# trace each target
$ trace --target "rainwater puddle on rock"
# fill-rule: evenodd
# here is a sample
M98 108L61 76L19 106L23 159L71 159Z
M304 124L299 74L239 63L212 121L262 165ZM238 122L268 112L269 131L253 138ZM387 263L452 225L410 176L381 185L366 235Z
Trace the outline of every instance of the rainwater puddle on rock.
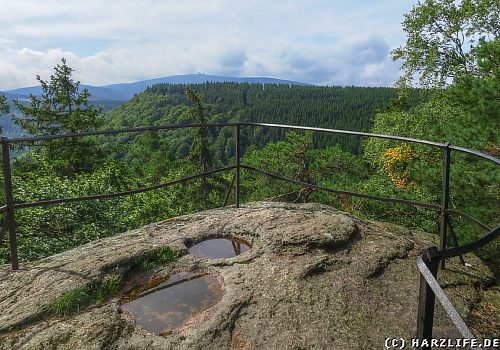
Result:
M222 297L223 292L221 284L215 276L204 272L181 272L158 279L154 279L132 290L121 299L121 309L135 320L136 324L149 332L161 335L169 335L175 329L202 312L217 304Z
M236 238L232 237L225 237L223 238L213 238L207 239L196 244L189 248L188 252L198 257L205 258L230 258L236 256L245 252L251 249L251 245L247 242L241 239Z

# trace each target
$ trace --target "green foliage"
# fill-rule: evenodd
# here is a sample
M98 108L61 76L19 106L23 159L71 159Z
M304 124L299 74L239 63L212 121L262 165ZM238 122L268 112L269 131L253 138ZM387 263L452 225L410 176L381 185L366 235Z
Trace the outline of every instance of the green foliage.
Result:
M396 49L393 53L394 59L403 59L404 81L408 84L415 73L420 73L420 82L433 89L428 100L413 107L397 104L376 116L373 132L405 136L441 142L478 150L498 157L500 147L498 138L499 76L499 2L494 0L475 0L458 2L450 0L427 0L417 5L406 15L403 26L408 36L406 46ZM441 202L442 151L425 146L415 144L409 145L386 140L372 139L365 143L365 158L372 168L373 173L360 189L376 194L436 203ZM454 151L451 158L450 207L466 212L491 225L497 225L499 218L500 169L490 162ZM393 206L391 210L388 205L376 205L363 201L360 210L378 217L385 212L398 222L406 226L423 228L428 231L436 231L436 216L422 210L403 211ZM460 218L453 217L452 222L460 244L469 243L485 234L474 224ZM497 266L500 259L498 252L499 243L495 242L479 253ZM407 91L403 83L399 96L406 97ZM440 89L451 83L445 91Z
M403 205L384 203L384 202L362 199L353 199L350 211L356 215L380 221L386 221L396 223L406 227L423 230L427 232L438 233L438 214L436 211ZM386 197L413 200L421 202L438 203L438 199L435 193L431 194L416 186L412 186L405 188L398 188L385 176L376 174L371 176L366 180L361 182L354 188L357 192Z
M418 3L406 16L402 24L407 36L406 45L396 48L392 53L394 59L403 59L404 79L410 83L415 73L419 75L421 84L432 87L443 87L451 77L473 73L476 69L474 50L480 37L488 36L498 36L500 19L499 17L500 7L498 0L467 0L463 1L443 0L427 0Z
M49 81L44 81L38 75L36 80L40 83L42 90L42 97L31 96L30 106L26 106L18 101L15 103L24 115L24 118L15 118L16 122L26 130L29 134L40 135L49 135L67 132L73 133L95 129L102 125L102 119L99 117L101 111L90 105L88 100L90 96L88 90L83 90L80 94L79 89L80 82L73 82L72 75L73 69L68 66L64 57L59 64L54 67L54 72Z
M92 296L90 294L88 289L84 287L74 289L62 295L54 300L49 306L48 310L51 314L62 317L77 313L84 307L92 300Z
M286 135L288 141L284 142L283 141L266 145L263 149L250 151L242 159L243 164L258 168L275 174L305 182L310 182L309 169L311 160L310 153L310 149L312 142L312 136L310 132L303 135L289 131ZM245 171L242 182L244 183L244 193L247 193L247 200L261 199L266 198L276 200L286 200L295 201L302 200L307 201L308 195L303 195L296 185L277 182L266 176L249 173Z
M213 163L211 157L209 149L209 133L207 127L195 128L196 132L193 141L190 147L189 157L190 161L201 167L202 172L207 172L213 167ZM194 117L194 122L202 125L207 123L207 119L205 113L205 108L203 105L203 96L194 92L191 88L186 88L186 94L189 100L193 105L188 112L190 115Z
M452 71L456 82L445 92L418 91L402 83L398 99L386 105L387 100L395 96L395 90L386 88L324 87L222 83L208 83L194 86L160 85L152 87L106 116L109 128L196 123L259 122L306 125L342 129L368 131L373 127L373 133L399 135L444 142L494 153L498 148L496 129L498 82L498 41L483 41L481 46L467 53L465 62L448 71L438 65L446 63L445 58L407 63L407 70L430 67L424 78L440 87L444 76ZM15 203L117 192L159 184L235 163L235 129L203 127L96 138L69 139L69 143L50 142L41 153L38 146L22 149L13 166ZM336 189L436 203L440 200L442 152L433 148L372 138L362 144L357 137L324 133L295 133L276 128L241 127L242 163L293 179ZM117 199L93 200L40 208L27 208L16 212L20 260L33 260L66 250L88 242L152 222L221 205L232 174L227 173ZM436 232L437 214L432 211L326 193L278 181L247 171L242 171L242 201L266 199L299 202L322 202L372 219L389 221ZM97 114L86 106L88 95L77 93L78 84L71 80L71 70L62 60L50 82L40 81L45 92L43 99L32 98L31 105L27 107L27 127L39 127L38 134L70 131L81 119L82 130L100 127ZM489 222L498 222L498 202L499 171L493 166L455 152L452 158L451 205ZM80 308L87 295L100 304L121 287L121 276L111 273L98 287L71 294L61 301L61 315ZM152 253L143 256L136 262L142 271L175 260L177 255L168 248L160 247ZM468 223L456 220L454 226L462 244L476 238L482 233ZM442 3L448 9L459 6L445 1L436 2L426 1L413 15L424 21L422 9L433 4L432 15L436 17ZM10 256L6 245L0 245L0 258L5 261ZM107 147L110 157L99 156L102 147ZM415 54L426 47L417 45L415 50L404 54ZM488 250L485 256L494 257L494 250ZM36 120L35 116L43 116L46 120Z
M488 118L491 122L496 123L500 122L500 39L496 39L488 42L484 40L480 40L480 44L474 51L477 58L478 66L478 70L476 74L472 74L460 76L455 79L454 83L447 92L452 103L473 115L482 118Z
M145 271L149 270L159 265L168 263L177 260L178 254L170 249L170 248L165 246L161 246L150 252L145 254L139 258L137 264L140 270Z
M179 185L115 199L92 200L45 207L27 208L16 212L19 257L21 261L34 260L67 250L85 243L154 222L194 211L193 203L186 198L183 186ZM49 162L44 158L33 156L32 170L26 172L24 168L13 167L14 198L17 203L110 193L144 187L148 184L128 174L126 165L119 162L110 162L92 174L81 174L75 177L62 177L57 174ZM0 245L0 258L5 262L9 256L8 244ZM170 176L178 178L183 174L172 172ZM169 181L174 178L164 177L160 181Z
M29 260L39 258L77 246L99 238L107 236L112 232L119 232L129 227L127 216L123 216L120 212L128 207L117 200L107 201L87 201L55 206L30 208L18 212L16 216L19 246L19 255L22 260ZM17 202L26 202L62 198L68 198L122 190L127 187L126 178L120 170L111 164L91 174L81 174L76 177L71 178L59 176L51 164L44 158L35 158L34 166L38 171L24 171L15 168L13 172L14 196Z
M20 101L13 101L23 116L12 115L13 121L31 135L51 135L65 133L75 133L99 129L103 124L103 119L101 115L101 110L89 104L90 93L85 89L80 93L79 88L80 82L73 82L72 75L73 69L68 66L64 57L59 64L54 67L54 72L49 81L44 81L37 75L37 80L41 84L42 92L42 98L31 95L30 104L26 105ZM69 176L83 172L91 172L94 167L94 163L99 160L102 156L98 143L94 139L86 138L70 138L72 139L52 140L44 143L42 154L53 163L58 173Z
M191 162L194 173L199 172L206 172L213 169L213 163L209 148L209 134L208 127L203 126L196 129L194 138L189 150L189 154L188 158ZM207 123L205 108L203 104L203 96L194 92L194 91L187 87L185 92L192 105L188 112L194 119L195 123L203 125ZM210 193L213 189L213 186L207 177L202 177L199 181L199 190L193 193L202 203L204 210L210 207L209 197Z
M0 115L5 113L9 113L10 109L9 105L8 105L6 97L4 95L0 95Z
M261 149L249 151L244 157L242 163L251 166L285 177L308 183L323 185L339 189L349 189L363 176L365 168L362 162L353 155L341 150L338 145L319 150L312 148L312 133L308 132L301 134L293 132L286 133L287 140L267 145ZM257 200L268 199L284 201L309 202L311 194L315 196L315 200L320 200L329 204L339 205L338 201L330 196L326 196L319 194L314 194L311 188L301 188L300 186L277 181L265 176L244 171L242 177L244 200Z
M105 301L110 297L115 294L121 289L123 284L123 280L121 275L116 273L115 273L105 275L95 293L95 301L97 304L101 304Z
M145 180L152 184L158 184L170 171L169 163L173 160L169 155L169 148L167 144L162 141L162 133L157 131L149 131L138 136L133 144L126 152L123 159L129 166L131 172L140 178Z
M121 275L116 273L112 273L104 276L104 278L96 285L92 287L81 287L70 290L54 300L48 307L48 311L53 315L64 317L72 314L79 313L84 308L93 302L101 304L121 289L123 284L123 280Z
M289 124L366 131L371 128L376 110L382 108L389 99L395 96L395 88L299 86L223 83L208 83L186 86L191 90L203 94L203 104L207 123L244 122L257 122ZM196 122L196 116L189 112L189 101L183 85L161 84L149 88L146 92L139 94L119 108L105 115L109 128L138 127L148 125L151 121L154 125L187 124ZM218 130L209 128L210 152L214 156L213 161L229 162L234 156L234 132L231 128L217 134ZM168 155L172 159L186 158L193 140L193 130L186 129L165 133L161 143L170 150ZM284 130L245 127L241 129L242 151L252 146L261 147L270 142L274 142L283 138ZM341 142L342 149L356 153L361 152L361 147L355 139L339 135L314 134L313 147L321 148ZM130 138L123 142L130 142Z
M410 137L439 142L449 142L455 145L470 148L481 150L485 145L496 141L497 136L490 122L485 119L474 118L463 110L452 105L439 95L433 97L430 101L421 104L407 111L394 111L379 113L376 117L373 132ZM379 139L370 139L365 145L365 155L371 164L377 166L381 165L381 156L387 147L396 144L392 141ZM435 149L424 146L412 145L420 154L425 153L430 158L429 162L435 160L433 156Z
M498 144L497 134L492 124L488 119L473 116L465 111L454 106L441 96L434 96L431 100L407 111L394 111L377 114L373 132L404 136L442 142L448 141L455 145L484 151L489 145ZM365 158L374 170L373 175L361 186L362 190L371 193L440 204L442 167L442 151L436 148L415 144L409 145L416 156L407 162L401 172L406 172L408 176L408 184L399 189L391 180L388 172L384 170L384 156L389 150L397 148L400 142L377 139L369 139L365 145ZM498 181L499 171L495 165L454 151L452 157L451 196L451 207L471 213L475 212L476 216L488 221L495 222L496 216L499 189L494 180ZM375 216L381 216L383 211L397 220L398 223L411 227L420 227L429 231L436 231L435 215L430 215L426 210L410 211L403 211L391 205L377 205L365 202L359 209ZM467 231L456 228L463 240L469 241L481 233L467 225Z
M123 285L123 276L118 273L109 273L104 276L101 281L91 286L81 287L70 290L54 300L48 307L48 312L53 315L63 317L77 313L90 304L94 302L98 305L103 303L122 289ZM178 258L178 255L165 245L157 248L151 252L144 255L138 259L136 267L143 271L147 271L156 266L174 261Z

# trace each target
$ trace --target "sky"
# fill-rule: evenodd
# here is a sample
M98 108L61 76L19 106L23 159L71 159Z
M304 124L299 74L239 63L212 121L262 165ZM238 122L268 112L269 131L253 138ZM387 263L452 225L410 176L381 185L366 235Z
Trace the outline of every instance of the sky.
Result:
M101 85L135 81L178 74L199 73L232 76L266 76L324 85L392 86L400 74L400 63L391 61L390 50L404 44L406 36L401 27L404 13L408 13L418 0L244 0L133 0L0 0L0 90L37 85L36 74L47 80L55 66L63 56L74 70L74 78L84 84Z

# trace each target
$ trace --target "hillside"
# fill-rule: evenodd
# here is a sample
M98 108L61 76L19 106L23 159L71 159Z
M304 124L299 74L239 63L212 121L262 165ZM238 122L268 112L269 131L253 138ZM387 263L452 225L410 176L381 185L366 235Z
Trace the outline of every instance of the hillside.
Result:
M209 117L209 122L220 123L235 121L261 122L312 126L351 130L368 131L372 126L376 111L384 106L396 93L393 88L352 87L328 87L288 85L267 85L243 83L206 83L197 85L189 85L189 88L203 95ZM107 114L108 126L112 128L127 128L148 125L165 125L191 122L191 118L188 114L188 100L184 93L185 85L158 84L139 94L122 106ZM356 139L345 139L341 136L318 135L315 140L315 147L322 147L341 142L344 149L356 153L360 153L360 146ZM252 139L252 144L259 147L268 142L280 139L283 135L283 130L258 131L247 137ZM186 147L186 143L191 144L186 131L169 138L172 153L177 158L184 153L180 150ZM212 143L226 146L227 140L216 140Z
M156 84L164 83L167 84L202 84L208 82L231 82L242 83L265 84L303 85L310 85L301 82L267 77L238 77L211 75L197 73L199 74L189 74L175 75L126 83L118 83L100 86L96 86L81 84L81 90L86 89L91 93L91 100L111 100L126 101L150 87ZM28 98L30 94L37 96L41 96L42 91L40 86L33 86L14 89L3 92L8 98Z
M275 85L290 86L294 85L303 86L308 86L309 84L288 80L266 77L235 77L200 74L183 74L151 79L128 83L120 83L101 86L95 86L83 84L80 85L80 91L86 89L90 92L89 104L102 108L104 112L110 111L122 105L124 102L133 98L155 84L204 84L207 82L218 82L222 83L226 82L259 84L259 86L266 85ZM0 93L6 96L8 101L17 100L28 102L30 95L41 96L42 92L41 86L32 86L8 90ZM9 115L0 115L0 128L4 136L18 136L24 134L22 130L17 126L12 124ZM18 111L14 104L10 103L12 113L19 115Z
M215 83L216 82L222 83L227 82L261 84L296 85L302 86L309 85L301 82L267 77L238 77L222 76L203 74L197 73L199 74L191 74L175 75L159 78L145 80L132 83L128 83L114 84L102 86L102 88L110 89L120 94L123 98L128 99L132 98L135 94L139 93L156 84L203 84L207 82Z
M3 136L12 137L17 137L22 135L26 135L26 132L19 126L13 123L11 116L12 114L17 117L21 117L22 115L18 109L11 100L18 99L27 103L28 99L23 95L9 94L5 94L9 102L10 112L6 114L0 114L0 131ZM103 112L107 112L114 109L123 104L124 101L114 100L91 100L88 104L102 108Z

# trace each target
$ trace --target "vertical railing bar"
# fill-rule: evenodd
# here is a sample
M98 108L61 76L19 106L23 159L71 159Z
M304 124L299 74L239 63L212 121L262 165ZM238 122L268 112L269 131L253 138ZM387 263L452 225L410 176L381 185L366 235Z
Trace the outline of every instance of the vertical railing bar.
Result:
M7 214L6 214L4 223L0 231L0 244L2 243L4 239L5 234L6 230L7 232L8 226Z
M455 233L451 223L451 219L448 217L448 228L455 247L459 247L459 244ZM462 254L458 255L458 256L462 265L466 265Z
M235 139L236 146L235 150L236 162L236 189L235 193L236 199L236 208L240 208L240 171L241 167L240 156L240 126L239 122L236 126L236 141Z
M224 202L223 207L223 208L226 207L229 199L230 194L235 182L236 177L236 173L235 173L232 178L232 180L230 185L227 191Z
M427 340L429 345L431 340L433 331L433 324L435 305L435 295L422 272L419 273L420 281L418 305L417 328L416 338L421 340ZM434 258L437 252L436 247L430 247L422 252L421 257L420 257L429 270L430 274L436 278L439 264L439 259ZM430 349L430 347L421 347L421 349Z
M11 261L12 270L18 270L19 268L17 249L16 224L15 221L14 206L10 160L10 149L8 137L1 137L2 150L3 170L5 195L6 205L8 209L6 213L6 217L9 233Z
M444 146L443 161L442 188L441 197L440 229L440 235L439 250L443 250L446 249L446 245L448 222L448 217L449 213L447 211L449 203L449 186L450 174L451 154L450 143L448 142ZM445 259L441 259L441 268L444 269L445 267Z
M436 279L431 272L424 256L419 256L417 259L417 267L423 277L424 275L427 285L431 288L434 293L435 298L439 301L447 315L453 323L463 338L473 339L477 338L468 327ZM437 262L441 257L439 252L437 252L438 256L433 259ZM471 349L481 349L477 347L471 345ZM430 346L431 342L426 338L425 338ZM437 264L436 265L436 272L437 270ZM427 335L431 336L432 334Z

